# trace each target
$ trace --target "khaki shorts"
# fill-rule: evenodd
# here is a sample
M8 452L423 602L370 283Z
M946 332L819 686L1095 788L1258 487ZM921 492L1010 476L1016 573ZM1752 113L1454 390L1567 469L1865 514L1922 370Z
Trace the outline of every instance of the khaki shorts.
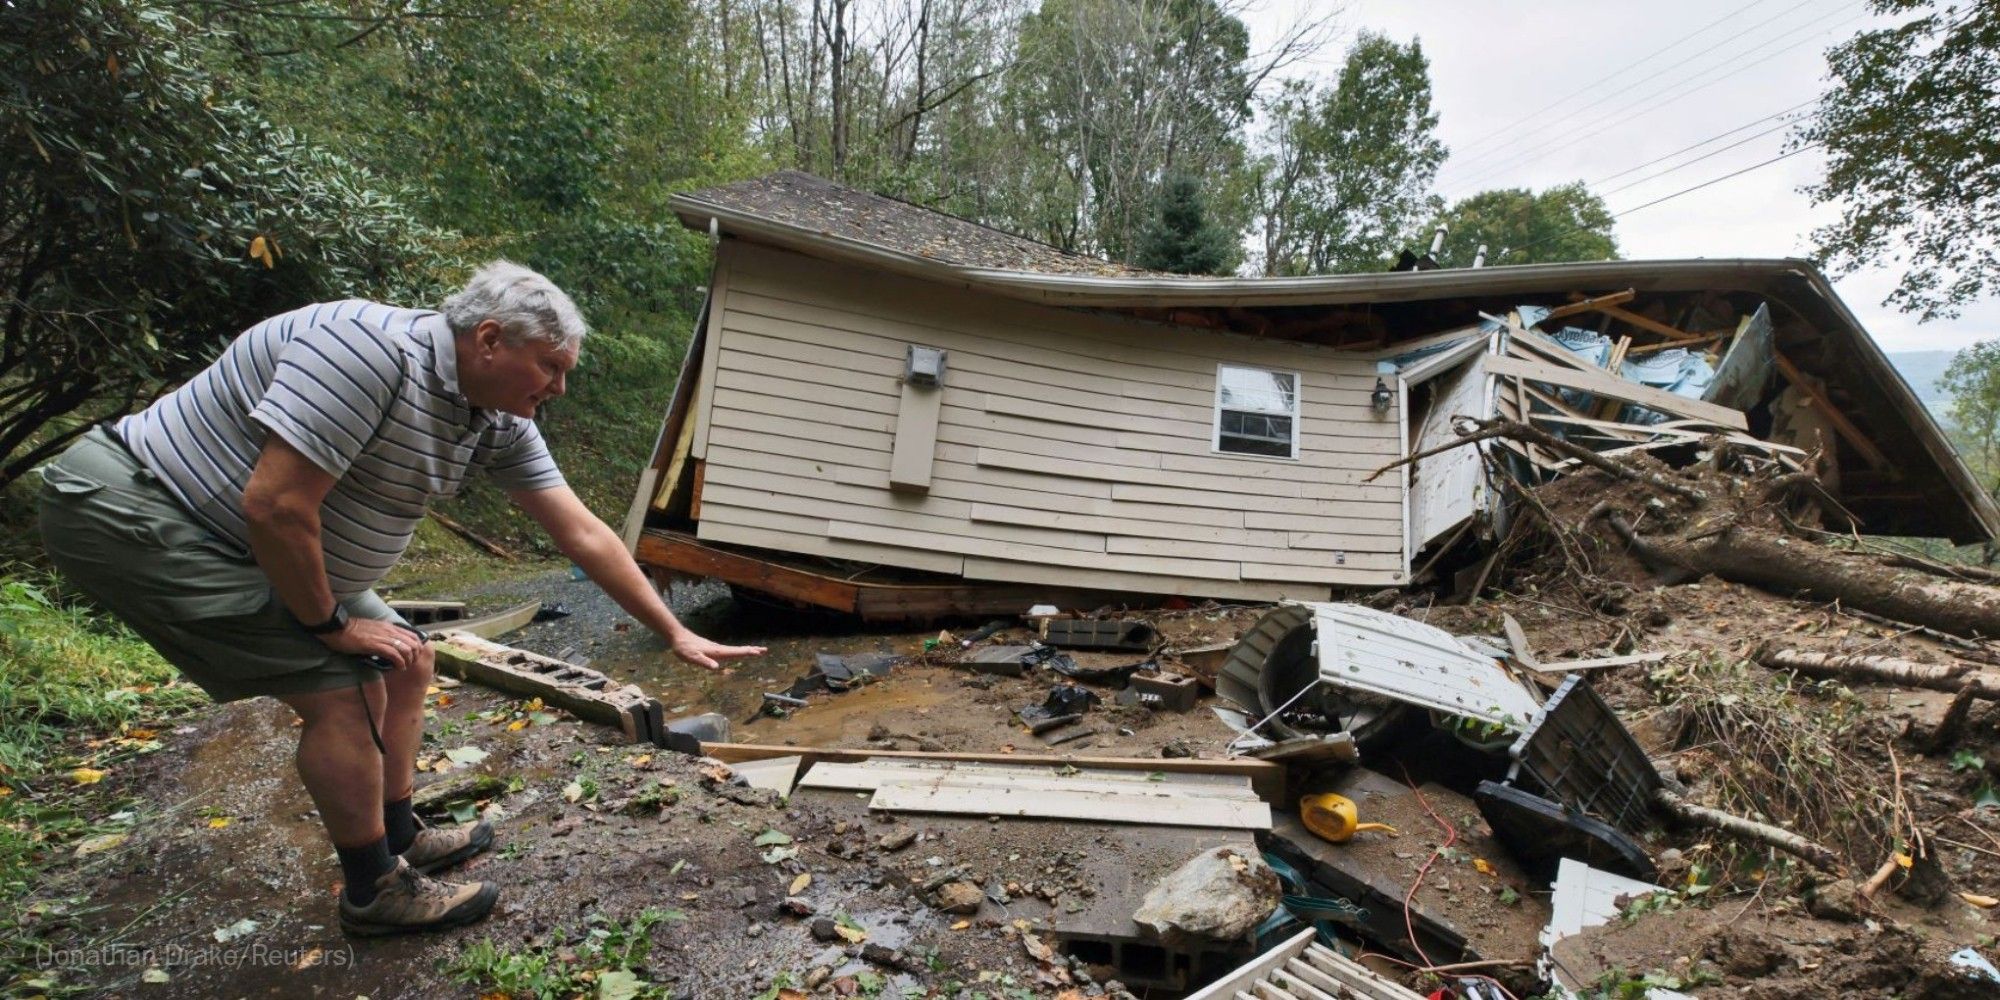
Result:
M307 693L356 686L382 674L359 657L334 652L304 630L279 599L261 567L192 519L184 507L105 428L94 428L42 470L44 482L38 498L41 531L48 556L72 585L122 620L218 703L257 696ZM343 600L351 616L403 621L372 591Z

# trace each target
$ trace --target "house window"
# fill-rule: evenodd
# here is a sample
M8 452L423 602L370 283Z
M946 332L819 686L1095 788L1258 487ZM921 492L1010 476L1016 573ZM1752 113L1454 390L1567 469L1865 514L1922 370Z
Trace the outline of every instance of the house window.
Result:
M1286 458L1297 458L1299 405L1298 374L1225 364L1218 367L1214 448L1224 453Z

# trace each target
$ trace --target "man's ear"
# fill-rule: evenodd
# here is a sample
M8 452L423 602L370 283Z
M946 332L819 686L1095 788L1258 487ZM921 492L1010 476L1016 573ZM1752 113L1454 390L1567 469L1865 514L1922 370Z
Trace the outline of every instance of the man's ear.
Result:
M504 343L504 332L497 320L487 319L480 322L474 331L474 344L482 353L490 354Z

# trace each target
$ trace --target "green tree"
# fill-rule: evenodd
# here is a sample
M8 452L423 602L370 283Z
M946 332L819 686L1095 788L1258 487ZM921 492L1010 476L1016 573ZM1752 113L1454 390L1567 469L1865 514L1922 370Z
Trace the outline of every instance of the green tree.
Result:
M1265 106L1267 125L1254 169L1256 197L1263 235L1262 262L1266 275L1292 275L1379 270L1399 247L1402 235L1436 209L1427 192L1447 151L1434 134L1438 116L1432 111L1428 63L1417 40L1404 45L1378 34L1363 32L1349 51L1336 83L1331 88L1290 81Z
M353 294L413 295L435 278L439 233L416 222L364 169L273 124L207 65L205 45L229 43L152 0L21 0L0 7L0 190L0 417L0 486L15 479L88 427L88 420L126 411L198 369L230 337L259 318L319 298Z
M1896 26L1861 33L1828 52L1830 88L1796 138L1800 146L1824 145L1828 157L1825 178L1808 190L1816 203L1839 205L1840 219L1813 234L1820 255L1837 275L1882 263L1904 268L1901 280L1887 303L1926 319L1954 316L1962 305L2000 288L2000 101L1995 96L1995 81L2000 79L2000 6L1990 2L1963 4L1930 0L1870 0L1875 13L1899 19Z
M1480 246L1488 247L1487 264L1508 264L1608 260L1618 258L1613 219L1603 200L1579 181L1547 188L1538 194L1526 188L1496 189L1478 193L1456 202L1442 217L1449 231L1439 259L1445 266L1470 267ZM1409 242L1428 247L1431 235L1427 232L1412 236Z
M1237 245L1231 233L1210 218L1203 193L1197 179L1178 173L1163 184L1156 199L1155 215L1140 236L1135 262L1146 269L1187 274L1216 275L1230 273L1238 254Z
M1954 434L1962 443L1975 470L1993 484L1990 488L2000 491L2000 451L2000 340L1979 342L1957 353L1952 359L1939 381L1939 386L1952 395L1951 418Z

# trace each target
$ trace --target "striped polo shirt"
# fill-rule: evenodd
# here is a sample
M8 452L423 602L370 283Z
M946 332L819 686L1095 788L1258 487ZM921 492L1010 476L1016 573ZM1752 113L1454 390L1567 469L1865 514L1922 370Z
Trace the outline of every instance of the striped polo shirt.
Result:
M503 491L540 490L565 484L533 421L470 406L460 391L454 338L442 314L350 300L313 305L268 319L239 335L209 368L114 428L131 450L196 519L248 557L250 535L242 512L244 491L267 434L276 434L337 480L321 507L322 543L330 587L338 597L368 591L398 561L431 499L457 495L470 472L482 469Z

